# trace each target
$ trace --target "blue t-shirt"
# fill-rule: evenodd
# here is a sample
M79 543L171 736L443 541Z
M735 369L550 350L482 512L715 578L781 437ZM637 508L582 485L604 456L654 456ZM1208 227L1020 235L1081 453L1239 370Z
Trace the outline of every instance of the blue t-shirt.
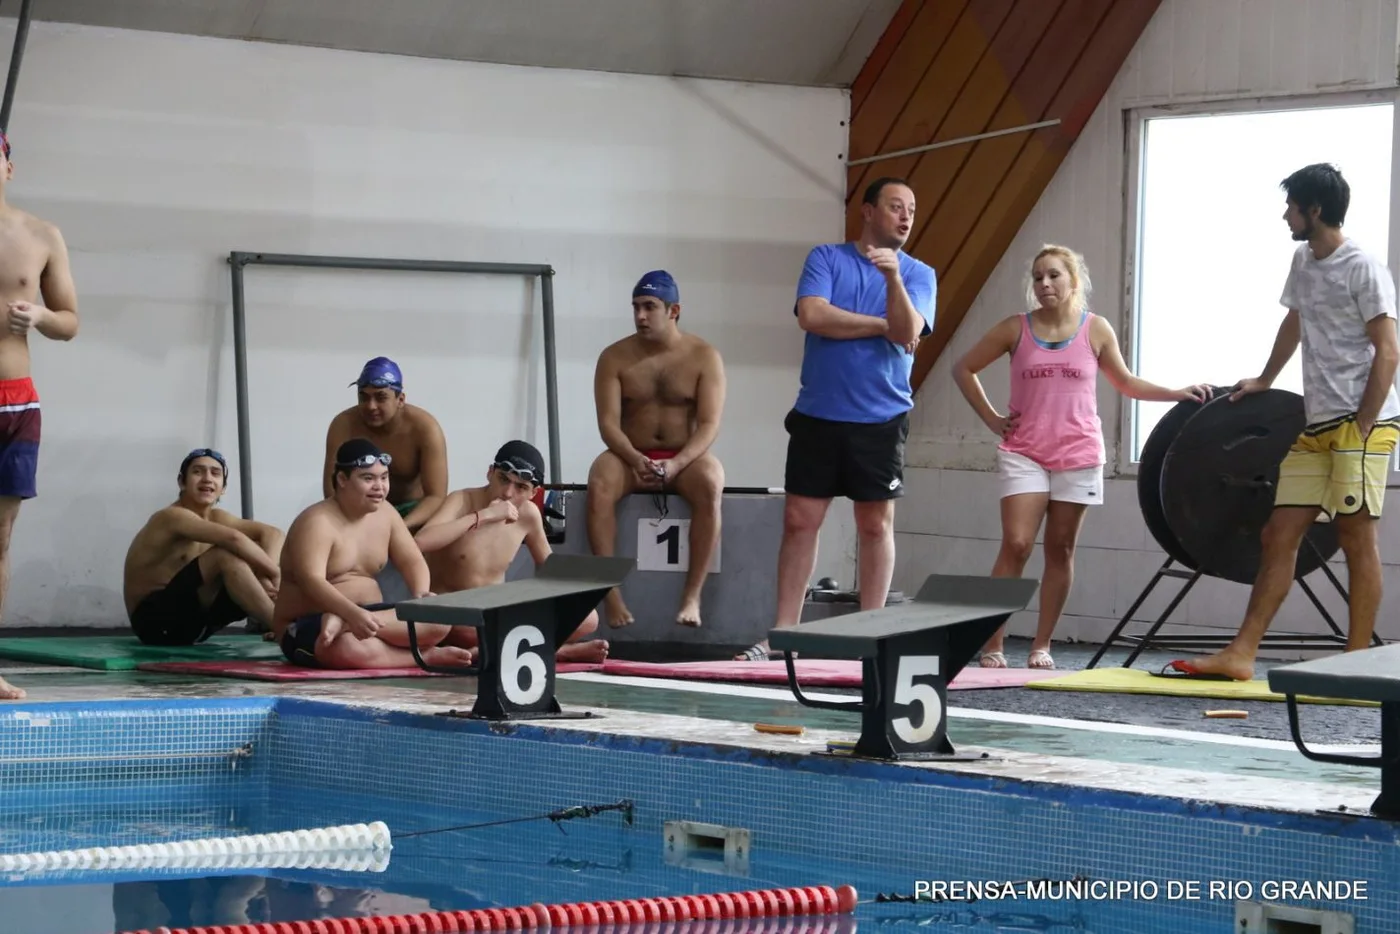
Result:
M913 407L910 379L914 357L883 336L852 339L834 339L806 332L801 382L795 408L808 416L834 421L877 423L891 420ZM850 243L815 246L807 257L797 291L797 299L810 296L821 297L840 310L885 318L887 290L884 275ZM902 282L914 306L926 322L920 336L932 333L937 278L931 267L901 251L899 257Z

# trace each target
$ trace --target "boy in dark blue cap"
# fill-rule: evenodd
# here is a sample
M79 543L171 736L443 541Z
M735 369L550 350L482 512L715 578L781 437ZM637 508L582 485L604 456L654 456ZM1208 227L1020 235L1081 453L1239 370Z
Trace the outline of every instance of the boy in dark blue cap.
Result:
M680 332L678 324L681 308L675 279L663 269L644 274L632 291L633 334L607 347L599 357L595 374L595 402L600 433L607 449L593 462L588 479L587 528L593 554L611 556L615 549L617 503L626 495L637 492L675 492L689 504L689 567L676 622L688 626L701 626L701 592L719 535L724 469L710 449L718 434L727 387L723 361L715 348L697 336ZM604 609L611 627L626 626L634 620L616 588L605 599Z
M367 361L353 386L358 386L358 404L336 415L327 431L323 478L323 494L328 497L333 493L334 451L349 438L362 437L372 440L393 458L388 502L398 510L411 531L416 531L430 518L441 504L448 490L447 448L444 433L438 421L424 409L406 402L402 372L394 360L381 356Z
M552 554L542 516L532 497L544 481L545 467L540 451L526 441L514 440L502 445L488 469L484 486L452 492L439 510L414 538L427 560L434 592L451 593L504 582L508 568L523 543L538 568ZM608 643L600 639L583 640L597 630L598 620L596 610L584 620L555 655L558 662L601 662L607 657ZM473 649L478 635L474 627L455 627L443 643Z

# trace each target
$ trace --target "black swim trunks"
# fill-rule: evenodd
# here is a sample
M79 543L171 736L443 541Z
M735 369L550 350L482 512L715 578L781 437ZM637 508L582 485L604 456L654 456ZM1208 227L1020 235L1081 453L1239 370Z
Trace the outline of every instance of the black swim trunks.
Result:
M324 667L316 657L315 649L322 630L324 612L313 612L299 617L288 625L280 642L281 650L288 661L299 666L319 668ZM381 602L370 604L358 605L373 612L393 608L394 604Z
M161 646L181 646L199 644L229 625L247 618L248 612L236 603L221 583L212 603L206 607L201 603L198 591L206 582L196 557L185 565L164 587L146 596L130 615L130 622L135 635L143 644Z
M316 657L315 648L321 632L324 614L317 612L298 617L286 629L280 642L281 649L288 662L305 667L322 667Z

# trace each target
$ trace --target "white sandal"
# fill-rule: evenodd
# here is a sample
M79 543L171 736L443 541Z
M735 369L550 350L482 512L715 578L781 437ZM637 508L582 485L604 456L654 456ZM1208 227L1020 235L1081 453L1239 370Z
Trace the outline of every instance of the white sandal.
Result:
M1000 651L995 652L983 653L980 657L980 664L982 668L1008 668L1008 663L1004 653Z

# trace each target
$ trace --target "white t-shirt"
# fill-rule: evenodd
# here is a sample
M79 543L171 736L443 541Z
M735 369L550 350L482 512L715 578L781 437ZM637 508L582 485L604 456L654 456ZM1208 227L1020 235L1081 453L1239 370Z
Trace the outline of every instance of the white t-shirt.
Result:
M1280 301L1285 307L1299 310L1305 411L1309 426L1357 412L1364 394L1375 352L1365 325L1377 316L1397 317L1395 284L1385 265L1348 238L1332 254L1321 260L1315 259L1307 242L1298 245ZM1386 419L1400 415L1400 398L1392 384L1377 418Z

